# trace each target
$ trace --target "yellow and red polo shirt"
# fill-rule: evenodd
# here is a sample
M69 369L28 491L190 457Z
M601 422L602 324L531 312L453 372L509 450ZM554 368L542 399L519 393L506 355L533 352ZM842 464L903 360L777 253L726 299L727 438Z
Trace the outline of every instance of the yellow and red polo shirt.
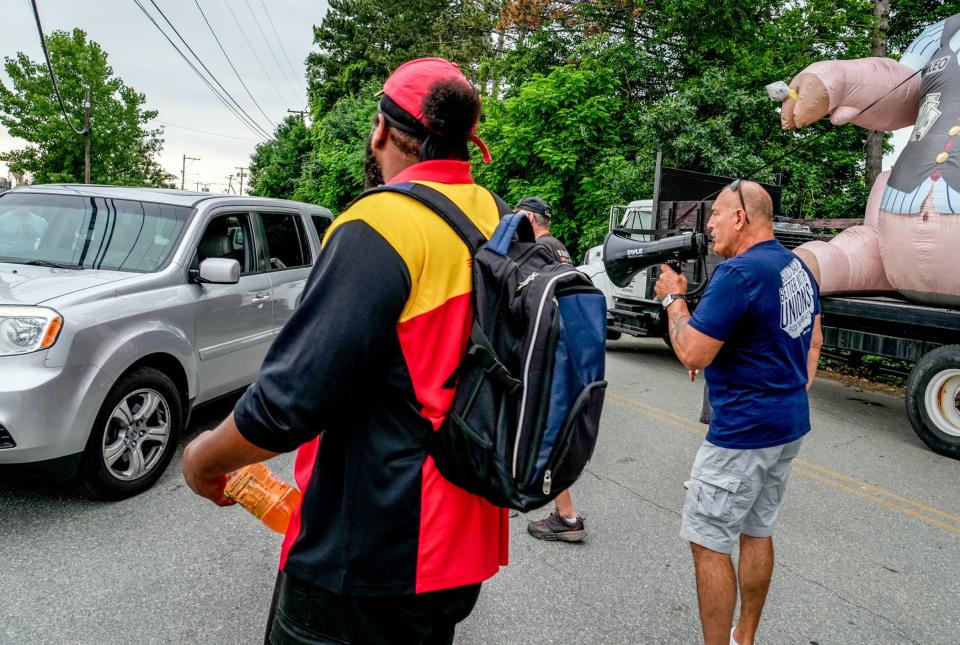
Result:
M453 401L452 377L466 348L472 321L470 252L453 230L435 212L403 194L377 193L359 200L333 223L304 291L301 305L281 332L267 356L256 381L237 404L234 417L242 435L256 445L276 452L297 449L296 478L304 498L288 529L281 551L281 569L297 578L340 594L378 596L429 592L483 582L507 562L507 512L451 484L440 475L424 448L424 434L440 427ZM500 219L492 194L472 182L469 162L441 160L416 163L392 179L392 183L420 182L440 191L460 207L485 236L491 236Z

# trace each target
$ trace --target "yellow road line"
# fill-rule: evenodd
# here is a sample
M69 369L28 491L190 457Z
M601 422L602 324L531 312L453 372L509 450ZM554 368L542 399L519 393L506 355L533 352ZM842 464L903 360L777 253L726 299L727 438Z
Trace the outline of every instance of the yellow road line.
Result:
M884 496L901 503L912 506L921 511L942 517L956 524L960 524L960 515L953 514L909 499L870 483L862 481L831 469L797 458L795 463L822 473L837 480L845 481L863 488L876 495Z
M820 482L842 491L883 506L932 526L960 535L960 526L951 525L924 514L903 506L898 505L891 501L871 494L817 474L795 463L792 472Z
M932 526L960 535L960 515L953 514L907 498L877 486L823 466L798 458L794 462L794 472L800 475L885 507ZM608 391L605 395L607 399L621 406L639 411L650 417L658 419L674 426L679 429L702 438L706 433L703 425L673 414L662 409L613 392Z

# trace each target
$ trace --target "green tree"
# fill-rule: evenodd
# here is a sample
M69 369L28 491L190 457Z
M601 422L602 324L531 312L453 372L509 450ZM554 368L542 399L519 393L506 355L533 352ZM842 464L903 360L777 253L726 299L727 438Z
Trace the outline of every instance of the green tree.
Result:
M115 76L107 61L107 55L96 42L88 41L85 32L76 28L72 33L57 31L46 38L61 94L72 122L79 130L83 123L83 99L85 90L89 90L91 98L91 179L94 183L151 186L171 185L172 176L161 168L154 158L162 149L162 129L148 129L146 124L157 116L157 111L144 109L146 97ZM65 121L57 100L44 62L35 62L21 52L14 57L5 57L5 68L12 87L0 82L0 122L12 135L30 142L27 147L0 155L9 165L12 172L29 172L37 183L82 181L84 176L84 146L82 137L73 132Z
M475 171L479 183L494 190L511 203L529 194L541 195L554 209L552 232L578 252L586 224L625 196L622 183L617 178L631 171L620 154L622 134L617 122L624 106L615 91L617 82L613 70L585 61L581 66L569 65L556 68L548 75L538 75L520 87L515 95L502 102L490 98L485 105L487 116L480 133L490 144L493 162L486 166L478 165Z
M496 3L492 0L423 0L414 6L402 0L331 0L329 9L321 24L314 28L314 41L318 49L307 57L307 74L313 113L318 119L342 97L353 95L370 82L385 79L394 68L411 59L428 56L446 57L464 66L465 73L472 74L472 65L490 53L491 36L496 18Z
M891 0L889 43L892 52L902 52L919 34L925 26L956 14L960 13L960 0Z
M312 150L312 140L310 130L300 118L290 115L280 123L272 140L258 144L250 162L250 194L267 197L287 199L292 198L300 179L303 168Z
M313 149L303 168L302 174L292 198L322 205L336 212L340 211L362 192L363 180L364 150L377 104L375 93L380 83L376 81L361 87L355 96L346 96L339 99L325 115L312 126Z

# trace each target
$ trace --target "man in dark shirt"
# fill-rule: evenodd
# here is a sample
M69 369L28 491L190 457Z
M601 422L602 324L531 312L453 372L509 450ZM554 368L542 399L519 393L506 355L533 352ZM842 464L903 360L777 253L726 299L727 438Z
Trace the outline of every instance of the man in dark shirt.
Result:
M774 559L772 536L792 462L810 425L807 390L813 383L822 339L817 283L798 257L773 238L771 197L759 184L736 180L718 195L708 224L716 253L728 259L716 268L704 295L692 317L684 299L687 283L683 275L662 264L656 290L669 317L669 332L677 357L690 371L704 369L712 412L708 433L695 458L682 517L681 536L690 542L695 564L701 621L706 645L752 645L772 575ZM739 541L739 577L734 570L730 554ZM738 623L733 626L739 584L741 611Z
M482 583L507 563L507 512L445 480L425 450L425 438L443 424L456 392L449 384L465 351L472 323L472 257L456 232L429 208L402 194L383 191L358 200L332 224L297 309L272 346L256 379L227 419L214 431L202 434L186 448L182 469L192 490L223 506L225 476L239 467L297 449L296 480L304 495L290 522L280 553L280 569L267 637L269 643L348 643L447 644L453 641L455 625L472 611ZM387 79L367 146L366 183L425 183L451 199L488 238L499 224L499 210L491 193L473 183L467 144L472 141L490 158L474 131L480 111L479 96L454 63L436 58L406 62Z
M550 541L579 542L583 540L587 534L583 518L578 514L569 491L562 491L555 500L555 509L548 517L528 523L528 533L538 539ZM532 225L536 241L550 250L559 263L572 264L571 256L563 244L549 233L552 216L552 208L539 196L530 196L522 199L514 206L514 213L525 215Z
M572 264L571 256L565 246L556 238L550 234L550 228L552 216L552 209L542 198L535 196L529 196L519 201L514 208L514 212L525 215L532 225L536 241L550 250L558 262L565 264Z

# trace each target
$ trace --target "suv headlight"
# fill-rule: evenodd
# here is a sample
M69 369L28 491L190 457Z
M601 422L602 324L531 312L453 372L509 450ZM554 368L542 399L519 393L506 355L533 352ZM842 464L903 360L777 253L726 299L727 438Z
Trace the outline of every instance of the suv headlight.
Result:
M26 306L0 306L0 356L30 353L51 347L56 341L63 324L63 318L55 311L46 307Z

